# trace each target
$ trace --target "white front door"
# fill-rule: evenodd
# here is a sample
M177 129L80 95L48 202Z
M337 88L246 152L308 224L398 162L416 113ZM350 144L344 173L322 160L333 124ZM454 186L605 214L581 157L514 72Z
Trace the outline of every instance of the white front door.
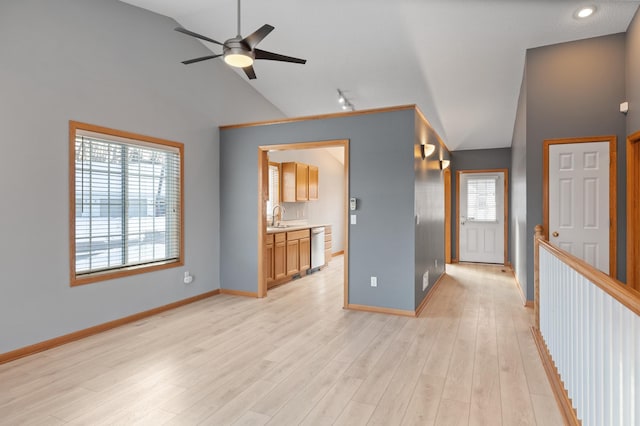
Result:
M584 143L573 143L553 144L549 146L549 242L569 252L608 274L609 270L609 225L610 221L609 214L609 142L588 142Z
M505 176L504 172L476 173L468 173L462 172L460 176L459 211L459 261L466 262L495 263L504 264L505 260L504 253L504 241L505 237L504 222L504 198Z

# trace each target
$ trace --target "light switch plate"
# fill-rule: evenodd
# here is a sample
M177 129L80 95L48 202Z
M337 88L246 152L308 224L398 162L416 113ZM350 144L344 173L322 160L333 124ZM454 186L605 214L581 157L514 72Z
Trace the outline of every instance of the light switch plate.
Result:
M353 225L355 225L357 221L356 216L357 215L354 214L350 215L350 223Z

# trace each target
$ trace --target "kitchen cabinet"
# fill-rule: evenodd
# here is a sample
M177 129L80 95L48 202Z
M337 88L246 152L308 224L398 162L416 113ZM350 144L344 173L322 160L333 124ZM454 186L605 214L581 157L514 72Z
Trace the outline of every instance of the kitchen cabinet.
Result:
M308 180L308 165L300 163L296 163L296 200L301 201L308 201L309 197Z
M300 271L299 264L299 240L288 240L286 243L286 275L289 276L296 274Z
M282 196L281 201L286 202L308 201L318 199L318 186L319 172L318 167L296 162L286 162L282 164L281 179L282 177Z
M310 229L305 229L303 230L293 231L287 232L286 255L287 260L286 264L287 276L294 275L301 272L306 272L306 270L310 268Z
M266 235L265 243L265 247L263 252L264 260L264 268L267 285L274 280L274 234Z
M265 238L265 243L263 255L264 257L264 269L267 286L269 288L279 283L277 282L286 277L286 232L281 233L271 234L267 234Z
M308 165L308 200L318 200L318 187L319 171L317 166Z
M265 266L264 267L267 289L291 280L298 274L304 275L311 266L311 249L310 228L291 231L266 234L263 254Z
M311 241L310 237L309 237L299 239L299 267L300 271L305 271L311 268Z
M325 262L325 266L328 265L328 264L332 257L332 228L330 225L326 226L325 227L325 257L324 255Z
M286 277L286 266L285 262L286 258L286 233L280 233L274 234L275 239L273 252L274 254L274 266L273 268L274 280L278 280Z

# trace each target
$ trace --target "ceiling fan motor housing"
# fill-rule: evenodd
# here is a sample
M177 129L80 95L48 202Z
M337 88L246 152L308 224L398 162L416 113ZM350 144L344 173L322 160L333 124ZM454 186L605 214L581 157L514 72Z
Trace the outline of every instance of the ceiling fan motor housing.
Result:
M225 41L223 48L224 61L233 66L240 67L250 66L253 62L255 58L255 55L251 48L246 44L240 36Z

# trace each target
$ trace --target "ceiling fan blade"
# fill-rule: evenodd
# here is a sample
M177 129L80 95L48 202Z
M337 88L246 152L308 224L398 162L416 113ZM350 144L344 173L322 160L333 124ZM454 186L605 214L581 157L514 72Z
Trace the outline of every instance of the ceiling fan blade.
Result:
M242 68L245 73L249 79L256 79L256 76L253 66L250 66Z
M243 39L243 43L244 42L252 49L266 37L270 32L274 30L273 26L266 24L260 28L253 33Z
M181 62L186 65L194 63L211 59L216 58L222 56L222 54L217 54L215 55L210 55L193 59L192 59Z
M186 29L182 27L178 27L174 29L174 30L193 37L206 41L223 46L224 46L224 44L217 41L208 37L204 36Z
M276 61L288 62L292 63L305 64L307 60L287 56L274 53L258 49L254 49L255 59L271 60Z

